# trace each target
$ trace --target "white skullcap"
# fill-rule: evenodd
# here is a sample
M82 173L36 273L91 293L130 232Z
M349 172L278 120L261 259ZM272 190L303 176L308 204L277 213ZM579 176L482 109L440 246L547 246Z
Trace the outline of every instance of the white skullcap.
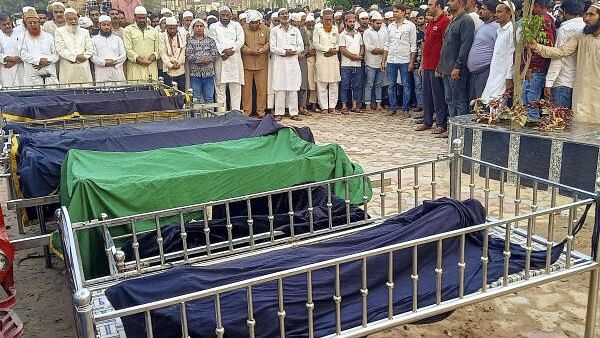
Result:
M88 17L80 17L78 21L80 27L86 29L92 26L93 24L92 20Z
M416 11L411 11L410 16L410 18L413 18L417 16L418 14L418 12Z
M278 18L278 14L280 14L278 12L274 12L273 14L272 12L271 18Z
M184 11L182 15L182 18L188 17L192 17L193 18L194 16L192 12L188 11Z
M278 14L282 12L283 11L288 11L288 9L286 8L280 8L277 12Z
M363 13L362 11L359 15L359 19L365 18L369 18L369 14L368 13L363 11Z
M168 13L172 13L172 11L168 8L162 8L160 12L161 15Z
M300 15L300 17L308 15L304 12L302 11L297 13Z
M419 8L423 10L427 10L428 9L428 5L421 5Z
M373 13L371 17L372 20L379 20L383 19L382 15L378 11L374 11L371 13Z
M315 21L315 18L313 14L312 13L308 13L310 14L307 14L305 21L307 22L311 21Z
M65 9L65 5L62 2L58 1L54 1L56 2L52 2L49 6L49 8L52 8L56 6L63 7L61 8Z
M499 3L501 3L508 7L511 11L513 14L515 11L515 6L513 2L511 1L502 1Z
M300 22L301 20L301 15L300 17L299 13L293 13L290 15L290 19L295 22Z
M246 20L247 18L247 13L243 12L244 13L240 13L238 16L240 20Z
M65 17L68 14L74 14L78 15L77 11L75 9L71 8L66 8L64 12Z
M170 16L172 17L168 17L165 21L165 24L168 26L177 26L178 24L177 20L174 16Z
M135 6L134 13L136 15L147 15L147 11L145 7L141 6L137 6L136 8Z
M208 24L203 20L199 18L194 18L191 23L189 28L189 32L190 36L194 34L194 25L199 22L201 22L204 26L206 30L208 28Z
M389 19L394 17L392 16L394 16L392 11L387 11L389 12L385 12L384 17L384 18Z
M217 17L213 15L209 15L208 17L207 15L207 20L212 18L213 19L217 20Z
M99 21L100 23L103 22L111 22L111 20L110 16L106 15L102 15L99 17Z
M160 17L159 24L165 21L166 21L167 17L162 17L161 19Z
M28 11L32 9L35 10L35 8L30 6L26 6L22 8L22 13L26 13Z
M231 13L231 9L227 6L222 6L220 7L218 12L221 13L219 12L227 11Z
M255 10L251 10L247 12L247 22L251 22L258 21L262 20L262 16L261 13Z
M335 11L334 18L340 17L344 14L343 13L342 11L337 11L336 13Z

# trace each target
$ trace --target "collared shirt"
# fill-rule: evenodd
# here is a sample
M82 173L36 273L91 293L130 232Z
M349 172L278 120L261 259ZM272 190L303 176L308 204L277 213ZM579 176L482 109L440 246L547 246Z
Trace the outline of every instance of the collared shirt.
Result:
M572 88L575 81L576 68L577 64L577 56L574 54L570 56L558 59L552 59L548 71L546 78L546 87L561 86ZM563 46L570 39L580 33L581 33L585 25L583 18L578 17L563 22L557 31L556 47L559 48Z
M377 32L371 27L363 33L363 40L365 48L365 64L372 68L380 68L383 56L382 54L372 54L373 49L378 48L383 49L385 42L387 38L387 33L386 28L382 26Z
M88 15L89 13L89 9L92 7L99 7L101 12L104 14L108 15L109 11L112 7L112 0L105 0L101 3L97 0L89 0L86 4L85 10L85 14Z
M445 32L450 22L448 16L441 14L436 21L435 19L430 21L425 32L425 39L423 45L423 56L422 65L424 70L434 70L437 68L439 61Z
M219 55L215 42L212 38L205 35L201 39L191 35L188 40L186 52L186 57L188 61L190 76L195 77L207 77L214 76L215 72L215 61ZM197 64L204 60L210 60L210 64L203 66Z
M411 53L416 53L417 49L416 44L416 26L410 20L403 20L403 22L399 24L394 22L387 26L387 38L384 46L384 50L388 51L387 59L387 63L402 64L409 63L411 60Z
M494 49L498 28L501 26L497 23L493 21L489 23L483 23L480 28L476 31L471 49L468 56L467 66L470 72L474 73L478 73L486 69L490 65Z
M363 39L360 33L354 30L352 35L345 30L339 35L339 47L345 47L352 54L360 54L361 45L363 45ZM352 60L340 53L341 55L341 67L361 67L362 64L361 61L356 61Z
M468 55L471 48L474 36L474 24L472 18L463 11L463 12L453 18L448 27L445 33L441 53L440 60L437 69L442 75L450 75L453 69L457 69L466 70Z
M233 52L239 52L244 44L244 32L242 26L238 22L234 21L230 21L225 27L221 22L217 22L211 25L209 29L211 37L214 37L218 50L220 54L226 49L233 48Z

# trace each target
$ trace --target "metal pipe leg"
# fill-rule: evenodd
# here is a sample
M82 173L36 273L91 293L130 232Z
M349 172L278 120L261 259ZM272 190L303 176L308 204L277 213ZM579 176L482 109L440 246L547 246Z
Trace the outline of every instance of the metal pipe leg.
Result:
M597 268L591 272L589 285L587 306L585 331L584 338L592 338L595 336L596 320L597 308L598 294L598 290L600 275L600 268Z

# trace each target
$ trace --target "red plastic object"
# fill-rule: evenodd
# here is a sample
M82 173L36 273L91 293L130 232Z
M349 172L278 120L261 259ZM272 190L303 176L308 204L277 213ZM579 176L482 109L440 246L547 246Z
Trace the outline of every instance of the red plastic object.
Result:
M22 337L24 332L23 327L23 323L13 310L7 309L0 309L0 337L5 338L17 338Z
M0 308L10 308L14 306L16 302L16 293L13 274L14 250L10 242L7 230L5 226L4 217L0 206L0 255L0 259L5 260L4 264L4 268L0 270L0 284L7 294L7 298L0 300Z

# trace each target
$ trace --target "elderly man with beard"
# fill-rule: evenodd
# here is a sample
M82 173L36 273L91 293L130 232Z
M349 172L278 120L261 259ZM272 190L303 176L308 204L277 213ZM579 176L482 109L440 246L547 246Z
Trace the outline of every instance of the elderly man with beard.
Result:
M138 6L135 10L135 23L126 27L124 33L124 43L128 61L126 68L127 73L125 77L129 80L139 80L146 81L150 79L154 80L158 79L158 73L157 60L161 53L160 48L160 37L158 31L148 26L147 21L147 12L144 7Z
M244 68L241 53L241 49L244 44L244 32L242 26L237 22L231 20L232 13L229 7L224 6L219 9L219 21L211 25L209 29L216 43L218 51L221 56L217 61L216 68L216 90L217 102L226 105L226 88L229 87L230 96L231 110L240 110L241 106L241 86L244 85Z
M19 40L23 40L23 36L17 37L13 30L12 21L10 16L4 13L0 13L0 27L2 31L0 35L0 83L3 88L17 87L22 85L23 73L23 62L19 56L14 44Z
M289 16L287 9L279 10L280 25L271 30L270 45L270 49L274 59L273 64L273 90L275 94L275 115L277 120L280 121L285 112L286 105L292 120L300 121L301 120L298 116L298 94L301 84L301 73L298 58L298 54L304 50L304 44L299 30L295 27L290 25Z
M55 33L55 42L56 50L60 56L59 69L59 79L61 84L68 84L87 83L92 82L92 77L89 60L95 53L95 49L88 31L79 27L77 12L71 8L65 9L65 18L67 22L67 26L58 28Z
M306 54L307 70L308 101L310 107L309 109L316 112L321 112L317 107L317 103L316 78L315 80L316 72L316 51L314 47L313 38L314 31L315 25L315 20L314 15L311 13L307 15L305 22L305 26L308 43L309 46Z
M40 25L40 21L35 10L30 8L24 15L24 20L26 25L27 31L23 39L19 40L15 47L24 63L24 72L23 83L34 86L51 85L58 84L56 69L56 64L59 59L54 47L54 41L52 35L46 32L43 32Z
M316 50L316 76L319 104L323 112L337 114L336 107L338 99L340 77L340 65L338 57L339 41L339 34L333 23L333 13L331 9L325 9L322 13L322 25L314 29L313 37L313 43Z
M65 6L61 1L56 1L49 4L49 9L52 14L53 20L48 21L44 24L42 29L46 32L51 33L49 34L54 35L56 29L62 27L66 26L66 22L64 14L65 10Z
M577 66L575 78L575 82L573 86L573 119L575 122L588 123L597 123L600 115L600 102L596 96L600 91L600 49L600 2L596 2L590 6L584 16L585 27L582 32L569 40L559 48L540 45L534 42L531 46L535 52L543 57L556 58L566 57L576 53L577 57Z
M111 17L102 14L99 18L100 31L99 34L93 37L92 40L96 51L96 55L92 56L91 60L94 64L95 78L96 83L109 82L112 84L125 81L123 69L123 64L126 59L126 53L122 39L112 33Z
M174 86L176 82L179 88L183 88L185 85L185 57L186 39L182 38L178 31L178 24L175 17L170 17L166 19L166 31L161 34L161 58L163 67L163 71L165 79L165 83L170 86Z
M268 28L260 24L262 17L258 11L250 10L247 14L248 26L244 29L245 39L245 43L241 50L242 54L245 73L245 83L243 87L243 109L245 114L249 116L251 114L253 105L252 98L252 88L254 83L256 90L256 111L260 118L265 115L267 92L267 75L270 32Z

